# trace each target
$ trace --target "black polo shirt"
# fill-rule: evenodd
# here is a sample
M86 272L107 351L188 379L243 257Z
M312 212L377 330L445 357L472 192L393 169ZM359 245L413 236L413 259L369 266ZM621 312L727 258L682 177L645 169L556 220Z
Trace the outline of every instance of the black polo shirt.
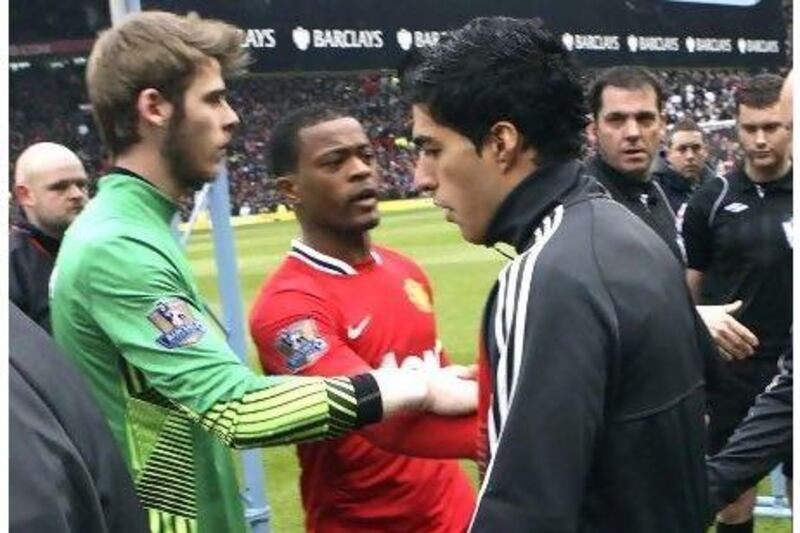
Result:
M724 177L714 179L702 186L692 197L687 207L682 232L688 258L688 267L704 273L701 295L701 304L722 304L741 299L744 305L736 317L759 338L758 357L777 358L791 347L792 297L792 170L782 177L769 183L757 184L749 179L741 167Z
M627 208L653 230L668 246L678 260L683 264L685 259L676 224L676 217L662 188L653 179L639 180L625 175L610 166L599 157L595 157L588 163L587 168L588 173L593 176L606 188L613 199Z

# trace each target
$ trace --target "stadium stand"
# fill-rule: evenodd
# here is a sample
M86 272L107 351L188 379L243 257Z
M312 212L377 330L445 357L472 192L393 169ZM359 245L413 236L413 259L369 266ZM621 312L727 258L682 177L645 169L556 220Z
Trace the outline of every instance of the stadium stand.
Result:
M382 199L414 198L418 195L413 183L414 151L410 141L409 109L401 99L397 78L393 72L375 72L257 75L234 81L230 84L230 97L242 121L228 156L232 216L273 212L282 204L275 186L267 148L273 126L288 111L309 103L327 103L351 109L364 126L373 142L383 182L380 192ZM46 141L61 143L75 150L83 161L90 177L97 179L109 168L88 106L84 79L86 58L74 56L11 57L9 80L9 172L13 178L13 163L24 148L35 142ZM740 157L740 147L732 124L734 117L734 95L742 80L757 71L684 69L657 71L669 93L665 110L670 125L689 115L700 123L708 133L711 166L717 174L728 172ZM106 0L88 0L79 17L74 14L76 7L69 3L50 9L47 20L40 20L28 14L42 12L47 0L31 0L10 6L13 24L11 28L11 43L39 42L60 39L85 39L107 25ZM786 51L790 65L792 56L792 0L783 0L784 15L787 22ZM788 515L780 482L772 487L777 510ZM182 219L187 220L195 199L186 197L182 206ZM47 33L48 26L59 27L58 36Z
M269 141L271 128L279 118L290 110L311 102L328 103L351 109L362 122L374 144L383 181L380 193L383 199L409 198L418 195L413 186L413 151L409 141L409 111L400 98L397 78L391 73L351 73L345 74L285 75L272 77L254 76L231 82L231 98L242 119L241 129L230 152L228 162L232 185L231 198L233 215L275 211L281 202L271 178L271 166L265 147ZM32 65L12 72L10 78L10 154L12 162L24 147L34 142L47 140L73 147L84 161L90 176L99 176L107 166L85 97L84 66L67 59ZM722 124L733 118L734 103L733 96L745 72L725 70L659 71L669 95L665 110L671 124L689 114L699 123ZM712 168L723 173L732 166L737 156L738 144L729 126L711 132ZM184 219L191 210L192 198L187 198L184 204Z

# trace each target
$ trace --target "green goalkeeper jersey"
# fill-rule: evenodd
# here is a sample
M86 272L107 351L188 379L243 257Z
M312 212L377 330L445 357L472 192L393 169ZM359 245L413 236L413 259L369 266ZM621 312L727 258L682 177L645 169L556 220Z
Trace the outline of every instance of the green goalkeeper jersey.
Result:
M119 171L100 180L99 192L65 234L51 281L52 322L55 339L81 370L125 455L153 532L237 532L246 530L229 447L256 447L332 437L376 418L375 385L371 380L265 377L253 373L239 361L216 328L211 326L185 256L169 227L177 206L145 180Z

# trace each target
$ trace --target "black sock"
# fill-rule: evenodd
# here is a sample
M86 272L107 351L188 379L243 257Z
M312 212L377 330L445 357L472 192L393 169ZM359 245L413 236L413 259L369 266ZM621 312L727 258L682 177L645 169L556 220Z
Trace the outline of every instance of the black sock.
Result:
M754 524L753 517L747 521L742 523L736 524L726 524L718 522L716 525L716 533L753 533L753 528Z

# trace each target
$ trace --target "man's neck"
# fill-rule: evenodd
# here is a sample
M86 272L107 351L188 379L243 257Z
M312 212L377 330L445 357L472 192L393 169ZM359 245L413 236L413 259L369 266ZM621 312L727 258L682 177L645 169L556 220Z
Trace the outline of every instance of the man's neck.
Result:
M307 224L302 224L302 241L316 251L343 261L351 265L357 264L363 261L370 255L370 239L368 231L347 234L339 233Z
M630 181L644 184L649 182L652 176L650 172L638 173L628 173L618 170L616 170L619 174Z
M791 160L787 159L774 167L765 168L761 169L754 166L748 161L745 162L745 172L750 180L756 183L767 183L781 178L788 172L791 166Z
M64 231L58 231L52 230L42 225L34 215L23 210L24 218L19 222L23 222L40 233L55 240L60 241L63 237Z
M156 149L141 144L131 147L122 155L118 156L113 165L127 169L141 176L169 198L177 202L185 191L178 183L172 175L165 160Z
M651 180L651 175L649 171L642 173L635 173L625 172L611 165L600 154L596 156L599 162L613 173L623 178L627 181L637 183L646 183Z

